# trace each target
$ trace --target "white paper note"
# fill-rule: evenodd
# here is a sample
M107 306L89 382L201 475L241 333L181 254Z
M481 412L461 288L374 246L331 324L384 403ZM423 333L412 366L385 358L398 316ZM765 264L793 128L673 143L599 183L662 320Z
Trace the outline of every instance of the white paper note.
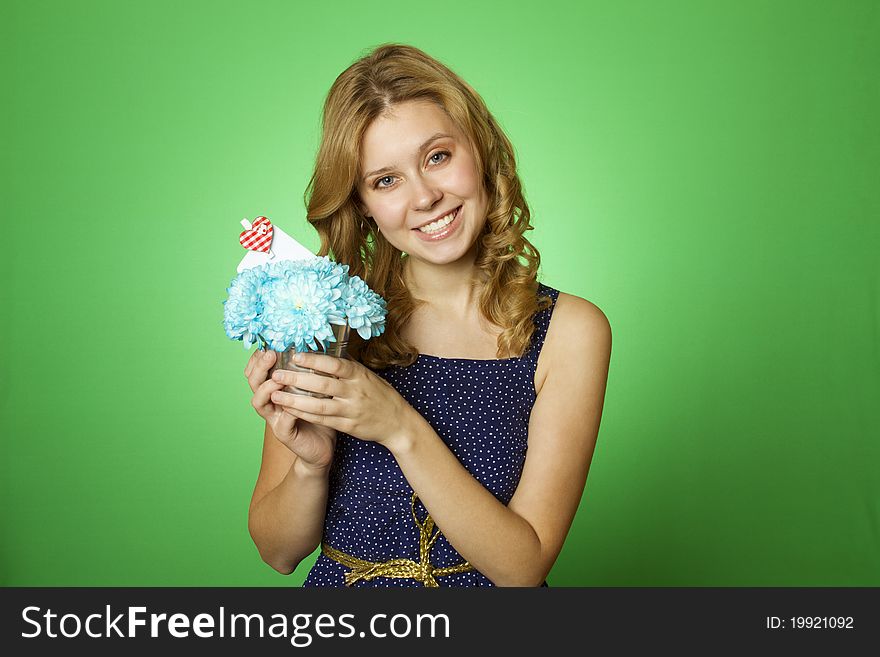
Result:
M236 269L238 273L257 266L281 260L298 260L316 258L315 254L288 235L273 222L273 234L271 248L272 255L266 253L249 250Z

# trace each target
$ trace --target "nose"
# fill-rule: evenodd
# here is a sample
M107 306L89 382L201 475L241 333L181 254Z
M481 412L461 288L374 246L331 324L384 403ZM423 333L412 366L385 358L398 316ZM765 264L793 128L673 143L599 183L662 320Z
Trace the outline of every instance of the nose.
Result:
M417 210L427 211L434 207L438 201L442 199L443 193L434 182L420 176L416 180L413 186L413 194L414 208Z

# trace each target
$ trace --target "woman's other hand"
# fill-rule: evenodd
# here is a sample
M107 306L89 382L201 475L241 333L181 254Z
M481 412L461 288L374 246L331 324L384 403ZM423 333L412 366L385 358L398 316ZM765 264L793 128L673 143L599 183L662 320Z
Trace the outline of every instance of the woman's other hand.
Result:
M318 469L328 469L333 460L337 434L336 429L325 425L314 424L299 418L282 405L273 402L272 395L283 390L285 384L269 378L269 371L276 361L277 353L271 350L262 351L256 350L250 357L244 372L253 393L252 404L259 415L264 418L278 440L299 457L303 464ZM276 370L282 372L293 374L283 370Z

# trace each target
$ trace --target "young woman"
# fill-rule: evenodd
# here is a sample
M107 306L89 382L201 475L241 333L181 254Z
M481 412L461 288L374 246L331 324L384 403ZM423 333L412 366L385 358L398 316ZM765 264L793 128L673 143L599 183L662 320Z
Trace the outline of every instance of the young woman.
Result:
M560 552L583 493L599 429L611 349L611 330L605 315L593 303L537 282L540 255L523 234L531 228L511 145L477 93L451 70L416 48L392 43L377 48L344 71L333 84L324 106L322 139L307 196L308 219L322 237L320 253L346 265L387 301L386 331L365 343L355 336L347 360L319 353L304 353L300 364L316 373L277 371L269 378L276 352L254 352L244 372L254 393L251 404L266 421L262 462L249 513L249 530L264 562L287 575L320 545L322 550L304 586L546 586L545 579ZM331 396L323 398L284 393L287 384Z

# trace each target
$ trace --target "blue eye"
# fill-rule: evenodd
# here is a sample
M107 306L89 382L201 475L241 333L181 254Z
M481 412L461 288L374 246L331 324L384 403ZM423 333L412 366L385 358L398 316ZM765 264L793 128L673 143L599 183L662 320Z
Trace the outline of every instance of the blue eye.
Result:
M429 160L437 164L443 162L452 155L446 151L438 151L430 156ZM380 178L375 181L373 185L373 189L387 189L392 186L390 182L386 185L381 185L382 181L388 180L392 180L396 177L388 175ZM433 159L441 155L445 157L440 160Z

